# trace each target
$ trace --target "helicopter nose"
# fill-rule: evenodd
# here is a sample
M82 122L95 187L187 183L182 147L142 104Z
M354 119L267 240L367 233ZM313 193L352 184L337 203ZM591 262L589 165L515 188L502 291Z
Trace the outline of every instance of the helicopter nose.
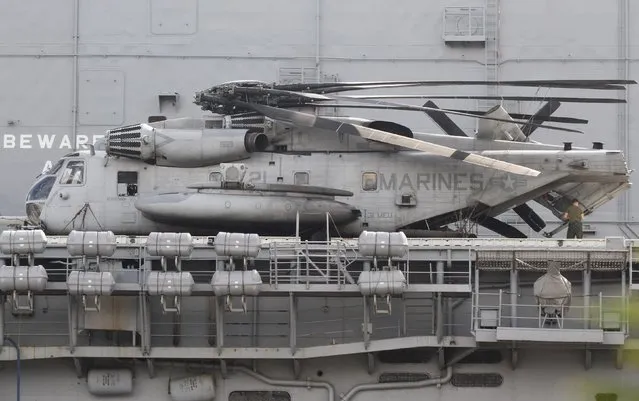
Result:
M52 190L56 177L52 175L46 175L39 178L30 189L26 198L26 211L27 219L30 224L38 226L41 222L41 216L44 204Z
M26 208L26 213L27 219L30 224L35 226L40 225L41 221L40 217L42 212L42 204L40 203L30 202L32 203L27 203Z

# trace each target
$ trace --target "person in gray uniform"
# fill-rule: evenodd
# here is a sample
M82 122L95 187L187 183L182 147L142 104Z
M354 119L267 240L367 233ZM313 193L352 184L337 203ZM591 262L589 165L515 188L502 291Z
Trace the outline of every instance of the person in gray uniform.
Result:
M568 220L568 226L567 239L577 238L579 239L583 238L583 221L584 213L580 207L577 199L573 199L572 203L566 210L563 216L564 220Z

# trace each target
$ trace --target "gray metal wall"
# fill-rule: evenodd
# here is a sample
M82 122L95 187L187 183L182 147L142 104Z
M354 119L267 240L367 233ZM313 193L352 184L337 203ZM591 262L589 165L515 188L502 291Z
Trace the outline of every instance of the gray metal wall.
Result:
M78 0L0 0L0 137L0 214L23 214L23 195L45 162L68 152L76 139L86 143L110 127L142 121L150 115L180 116L201 114L191 101L194 91L229 80L252 79L271 81L284 80L287 68L307 68L305 79L373 80L382 79L483 79L492 75L505 79L639 78L637 62L632 53L633 40L638 34L629 23L639 12L638 8L629 9L628 0L602 2L573 0L555 1L446 0L393 2L377 0L288 0L225 2L189 0L94 0L85 3ZM639 89L634 87L628 92L629 106L563 104L557 114L591 119L584 135L538 130L533 139L557 143L570 140L577 146L591 147L591 141L603 141L606 148L621 148L635 167L632 151L636 145L631 133L638 123L632 112ZM484 6L488 15L483 27L489 40L486 46L447 45L443 40L445 7ZM605 229L603 222L635 222L639 209L633 206L636 188L629 195L599 211L589 219L601 233L634 235L629 231ZM424 114L363 111L360 116L378 115L398 119L417 130L438 130ZM486 94L484 87L424 89L421 94ZM621 95L627 94L525 89L518 94ZM534 112L541 104L507 104L511 111ZM160 94L179 94L177 105L160 106ZM476 102L439 101L439 105L476 109ZM471 119L456 118L462 127L472 129L476 123ZM515 94L515 90L503 87L501 94Z

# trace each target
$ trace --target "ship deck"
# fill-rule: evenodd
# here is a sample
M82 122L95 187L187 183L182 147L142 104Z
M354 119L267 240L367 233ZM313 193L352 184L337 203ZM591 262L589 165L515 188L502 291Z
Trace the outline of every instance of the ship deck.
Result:
M456 348L460 358L478 347L572 347L618 351L639 348L639 337L633 329L631 295L639 286L638 247L635 241L618 238L571 240L541 239L408 239L408 251L401 257L374 257L360 251L357 239L332 239L326 242L305 242L297 238L259 237L259 249L253 256L234 258L216 253L214 237L192 237L192 248L176 262L149 250L147 237L115 236L115 252L98 260L70 254L67 237L46 237L46 247L29 259L14 260L9 253L4 256L5 265L46 266L46 284L39 288L9 290L4 283L4 307L0 309L0 335L10 338L20 347L20 359L75 358L141 358L151 362L157 359L213 359L224 360L288 359L293 360L354 354L367 354L411 348ZM533 281L545 272L551 261L561 264L561 272L573 282L572 301L554 324L549 325L531 291ZM193 283L180 289L148 284L151 272L189 275ZM216 288L215 273L228 270L231 265L239 274L245 269L259 273L259 283L249 282L250 275L240 276L242 283ZM72 271L109 272L113 283L94 282L92 288L69 284ZM370 272L400 271L405 283L363 282ZM16 348L5 346L0 349L0 361L17 359Z

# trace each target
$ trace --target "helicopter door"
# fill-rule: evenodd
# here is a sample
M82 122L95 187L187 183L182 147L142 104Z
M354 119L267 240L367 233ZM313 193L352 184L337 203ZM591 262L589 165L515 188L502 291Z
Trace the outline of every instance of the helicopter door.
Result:
M88 180L86 180L87 168L85 160L79 159L66 159L63 169L57 177L57 186L53 188L54 193L46 204L46 208L50 210L45 212L44 223L51 226L53 230L82 229L95 223L95 220L99 220L99 212L92 203L92 199L86 185Z
M118 197L132 197L137 196L138 192L138 172L126 172L119 171L117 177L117 187Z
M124 224L135 224L137 221L137 211L135 208L134 203L138 194L138 171L118 171L117 174L117 188L116 186L119 208L120 222Z

